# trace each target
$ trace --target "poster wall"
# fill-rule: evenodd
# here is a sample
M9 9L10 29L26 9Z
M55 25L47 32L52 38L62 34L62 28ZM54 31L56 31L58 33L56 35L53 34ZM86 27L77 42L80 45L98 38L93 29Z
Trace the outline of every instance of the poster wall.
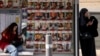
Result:
M23 6L22 13L23 11L22 15L23 14L22 18L26 20L27 24L27 30L26 39L26 43L25 45L27 49L34 49L35 53L45 53L45 43L46 39L45 37L46 33L50 33L52 41L52 46L53 44L52 48L53 53L66 53L73 52L72 44L73 38L73 9L72 2L73 4L72 0L23 0L23 4L21 5L25 4L25 6Z

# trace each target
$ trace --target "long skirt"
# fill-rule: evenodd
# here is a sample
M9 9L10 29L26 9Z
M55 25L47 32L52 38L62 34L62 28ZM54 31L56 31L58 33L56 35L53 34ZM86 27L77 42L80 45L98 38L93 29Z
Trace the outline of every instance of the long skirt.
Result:
M95 43L95 38L90 38L92 39L80 39L80 44L82 52L82 56L96 56L96 52Z

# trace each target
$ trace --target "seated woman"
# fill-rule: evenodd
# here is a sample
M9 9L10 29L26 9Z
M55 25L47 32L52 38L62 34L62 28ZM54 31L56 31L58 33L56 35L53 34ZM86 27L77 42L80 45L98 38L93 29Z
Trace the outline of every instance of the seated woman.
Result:
M20 41L21 37L18 37L18 25L16 23L13 23L7 27L8 27L4 30L1 35L2 35L2 37L0 41L0 49L2 49L5 52L8 51L11 54L11 56L18 56L18 51L20 49L21 50L21 48L19 44L22 44L22 43L19 43L17 42L17 44L14 44L16 40ZM18 46L18 49L17 49ZM12 43L14 43L12 44ZM13 45L14 44L14 45Z

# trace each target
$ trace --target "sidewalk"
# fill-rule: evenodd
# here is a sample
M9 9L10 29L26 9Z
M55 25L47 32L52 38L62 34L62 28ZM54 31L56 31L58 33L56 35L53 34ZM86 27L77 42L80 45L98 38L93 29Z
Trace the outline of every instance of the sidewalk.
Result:
M98 49L96 50L97 56L100 56L100 49ZM79 50L80 54L79 52L79 56L83 56L81 54L81 50Z

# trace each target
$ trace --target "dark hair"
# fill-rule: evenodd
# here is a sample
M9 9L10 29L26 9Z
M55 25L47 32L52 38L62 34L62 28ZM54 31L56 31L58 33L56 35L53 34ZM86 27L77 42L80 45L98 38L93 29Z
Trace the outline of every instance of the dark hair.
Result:
M10 37L13 33L13 28L16 26L18 26L15 22L12 23L1 33L4 34ZM18 27L17 27L16 32L16 38L18 35Z
M69 3L71 6L71 2L67 2L67 6Z

